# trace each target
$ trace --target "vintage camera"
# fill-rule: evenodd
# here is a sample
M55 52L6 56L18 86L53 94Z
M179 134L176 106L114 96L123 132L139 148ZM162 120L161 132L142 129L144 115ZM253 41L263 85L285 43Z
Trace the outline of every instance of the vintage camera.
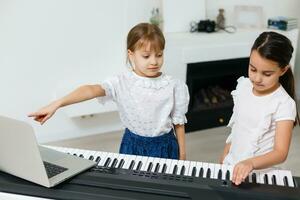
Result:
M211 20L200 20L200 22L198 24L198 32L209 32L207 33L213 32L215 31L215 27L216 27L215 21Z

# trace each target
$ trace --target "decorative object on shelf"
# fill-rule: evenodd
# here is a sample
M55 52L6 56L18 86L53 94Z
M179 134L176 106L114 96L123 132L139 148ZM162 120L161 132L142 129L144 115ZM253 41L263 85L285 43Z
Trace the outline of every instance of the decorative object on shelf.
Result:
M216 24L217 28L222 29L226 28L225 27L225 19L224 12L225 10L221 8L219 9L219 13L216 20Z
M297 18L291 18L279 16L280 17L276 17L268 19L268 28L280 30L291 30L297 28L298 22Z
M150 23L158 26L162 29L162 25L161 27L163 21L162 18L162 16L161 16L159 8L153 8L151 12Z
M238 5L234 7L234 12L235 26L238 28L253 28L257 29L260 28L264 28L264 26L263 22L265 21L263 17L263 8L260 6L252 6Z
M224 17L225 10L222 8L220 8L219 11L219 13L216 20L216 31L222 30L228 33L235 33L236 31L236 27L231 25L230 26L226 26L225 23L225 15Z

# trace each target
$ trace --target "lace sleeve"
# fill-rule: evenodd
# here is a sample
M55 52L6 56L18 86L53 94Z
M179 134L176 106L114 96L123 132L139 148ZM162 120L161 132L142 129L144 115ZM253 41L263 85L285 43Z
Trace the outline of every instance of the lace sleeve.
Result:
M181 124L181 125L187 122L186 116L185 115L188 109L189 99L189 94L187 85L183 82L182 81L178 81L175 85L174 92L174 106L172 114L171 112L172 123L176 125L177 124Z

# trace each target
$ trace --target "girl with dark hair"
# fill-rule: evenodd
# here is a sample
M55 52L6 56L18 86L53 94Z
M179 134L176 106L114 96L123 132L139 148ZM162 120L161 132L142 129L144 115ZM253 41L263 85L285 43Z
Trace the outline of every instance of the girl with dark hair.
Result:
M163 53L165 45L165 39L160 29L155 25L147 23L140 23L133 27L129 32L127 38L127 58L131 66L131 69L118 75L101 82L101 84L89 85L85 85L80 87L66 96L53 102L47 106L28 116L43 124L61 107L91 99L96 97L101 104L112 99L117 105L121 120L125 128L125 132L120 147L119 153L146 156L186 160L185 141L185 132L184 125L187 121L185 115L188 109L189 97L188 89L185 83L161 72L161 68L163 64Z
M299 117L297 112L293 73L289 65L293 52L293 48L289 39L279 33L273 32L263 32L255 41L251 50L248 74L249 78L240 77L236 89L232 93L234 104L233 113L228 126L231 127L231 133L227 139L225 147L220 162L225 164L234 165L232 176L232 181L238 185L245 180L252 170L268 168L284 162L287 158L292 134L293 127L299 123Z

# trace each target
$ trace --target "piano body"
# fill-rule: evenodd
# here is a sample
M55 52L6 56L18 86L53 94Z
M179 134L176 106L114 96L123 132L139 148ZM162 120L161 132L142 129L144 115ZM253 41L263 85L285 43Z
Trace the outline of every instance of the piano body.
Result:
M99 165L89 171L83 173L53 188L45 188L2 172L0 174L0 190L1 192L53 199L91 200L106 199L152 199L164 199L168 200L179 199L250 199L268 199L273 200L300 199L300 190L298 186L300 183L300 177L293 177L290 171L286 170L266 170L254 171L245 182L238 186L233 185L230 180L232 175L233 166L201 162L176 160L120 154L114 153L48 146L50 148L77 156L96 161Z

